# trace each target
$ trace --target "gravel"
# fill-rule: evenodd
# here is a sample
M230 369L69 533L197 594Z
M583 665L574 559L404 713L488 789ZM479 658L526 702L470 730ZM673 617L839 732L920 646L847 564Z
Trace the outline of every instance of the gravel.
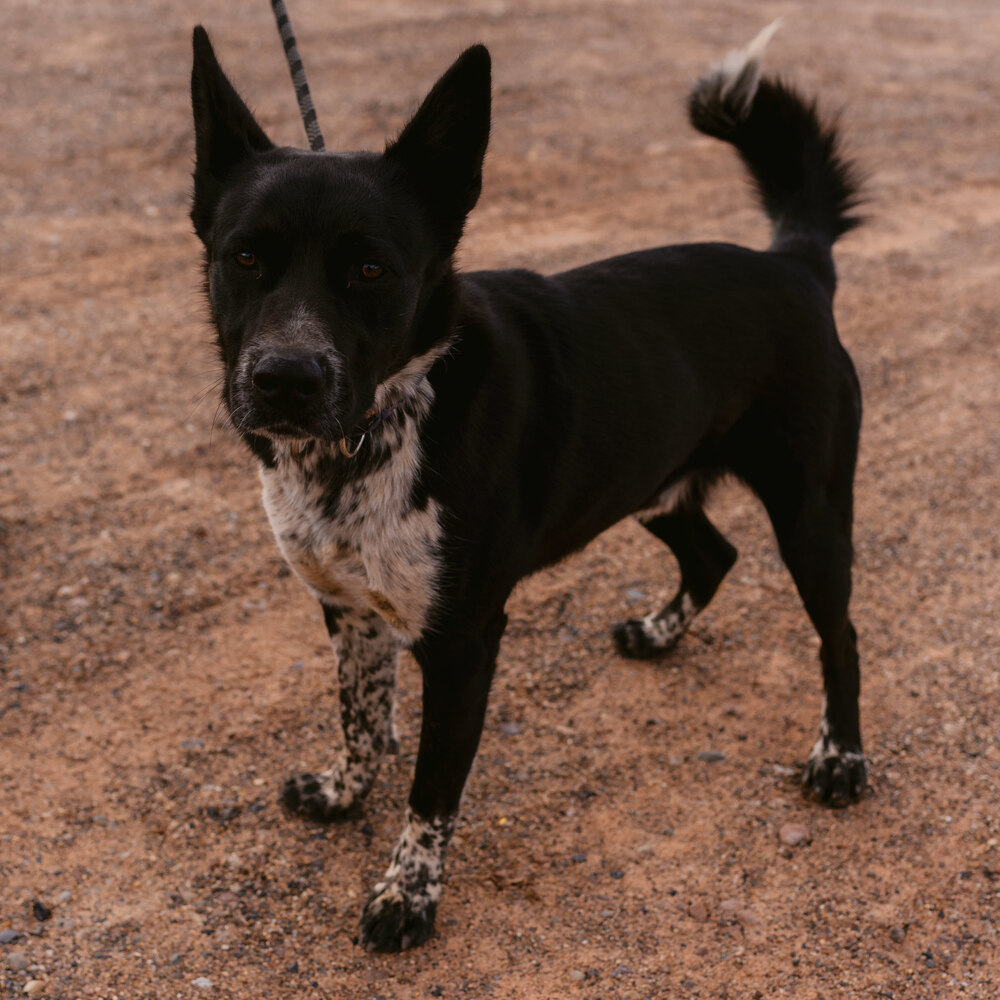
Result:
M782 844L789 847L798 847L806 845L810 843L812 838L809 830L805 825L798 823L788 823L781 826L779 833L779 838Z

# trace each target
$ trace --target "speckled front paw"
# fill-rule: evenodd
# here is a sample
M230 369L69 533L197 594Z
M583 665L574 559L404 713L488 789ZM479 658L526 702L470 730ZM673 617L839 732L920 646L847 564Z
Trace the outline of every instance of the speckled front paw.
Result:
M360 923L360 943L369 952L394 953L420 945L430 937L434 926L439 886L422 886L418 889L407 891L397 879L378 883L363 910Z
M281 796L281 802L290 812L320 823L333 823L344 819L357 813L360 798L337 781L333 772L313 773L306 772L294 775L286 781Z
M841 749L834 740L827 737L820 739L814 747L806 766L803 778L804 791L825 804L835 807L842 807L861 796L866 786L866 766L864 756L860 749Z

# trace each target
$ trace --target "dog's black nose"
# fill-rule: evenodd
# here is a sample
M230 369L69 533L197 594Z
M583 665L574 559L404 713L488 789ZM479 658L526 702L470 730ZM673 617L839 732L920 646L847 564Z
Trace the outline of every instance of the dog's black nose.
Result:
M252 381L257 394L270 401L276 401L281 397L294 401L306 401L320 394L324 387L324 371L316 357L308 354L286 353L272 353L264 356L255 365L252 372Z

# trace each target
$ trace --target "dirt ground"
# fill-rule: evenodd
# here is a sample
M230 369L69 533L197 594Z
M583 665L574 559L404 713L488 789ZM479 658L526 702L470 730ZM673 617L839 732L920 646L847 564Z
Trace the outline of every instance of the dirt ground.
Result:
M627 610L656 607L676 586L675 564L636 524L620 524L575 558L525 583L514 597L486 731L451 855L436 937L404 956L368 956L354 944L358 912L396 837L413 764L419 719L418 672L406 658L400 675L402 753L388 762L362 817L328 830L283 815L275 800L287 773L329 763L338 741L335 680L319 608L283 567L260 507L253 463L217 414L217 368L199 289L198 250L187 216L193 146L187 95L191 26L204 21L224 62L278 142L305 144L268 4L212 4L190 0L3 0L0 16L0 494L0 942L0 995L73 998L276 997L365 998L994 998L1000 994L1000 649L997 497L1000 474L1000 143L1000 10L993 0L817 0L813 3L548 0L290 1L329 147L377 148L466 43L485 40L495 57L495 122L483 197L469 225L462 265L559 268L625 249L700 238L766 244L767 230L730 149L695 135L683 119L685 87L705 66L779 14L788 14L769 62L843 114L851 149L870 175L869 224L839 245L838 322L862 379L867 407L857 491L855 616L863 657L863 719L872 791L850 810L828 811L801 798L797 779L814 737L821 702L816 643L756 500L734 486L713 500L712 515L741 551L740 563L675 653L660 664L625 662L614 655L607 628ZM804 824L811 842L789 848L778 834L787 823Z

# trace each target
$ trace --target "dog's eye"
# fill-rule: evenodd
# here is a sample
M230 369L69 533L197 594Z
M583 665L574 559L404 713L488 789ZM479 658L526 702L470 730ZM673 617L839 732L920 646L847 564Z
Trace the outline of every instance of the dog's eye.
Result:
M384 269L382 265L376 262L369 261L362 264L360 269L362 277L367 280L374 280L382 276Z
M257 263L256 255L250 251L241 251L234 255L235 261L242 267L248 269L256 267Z

